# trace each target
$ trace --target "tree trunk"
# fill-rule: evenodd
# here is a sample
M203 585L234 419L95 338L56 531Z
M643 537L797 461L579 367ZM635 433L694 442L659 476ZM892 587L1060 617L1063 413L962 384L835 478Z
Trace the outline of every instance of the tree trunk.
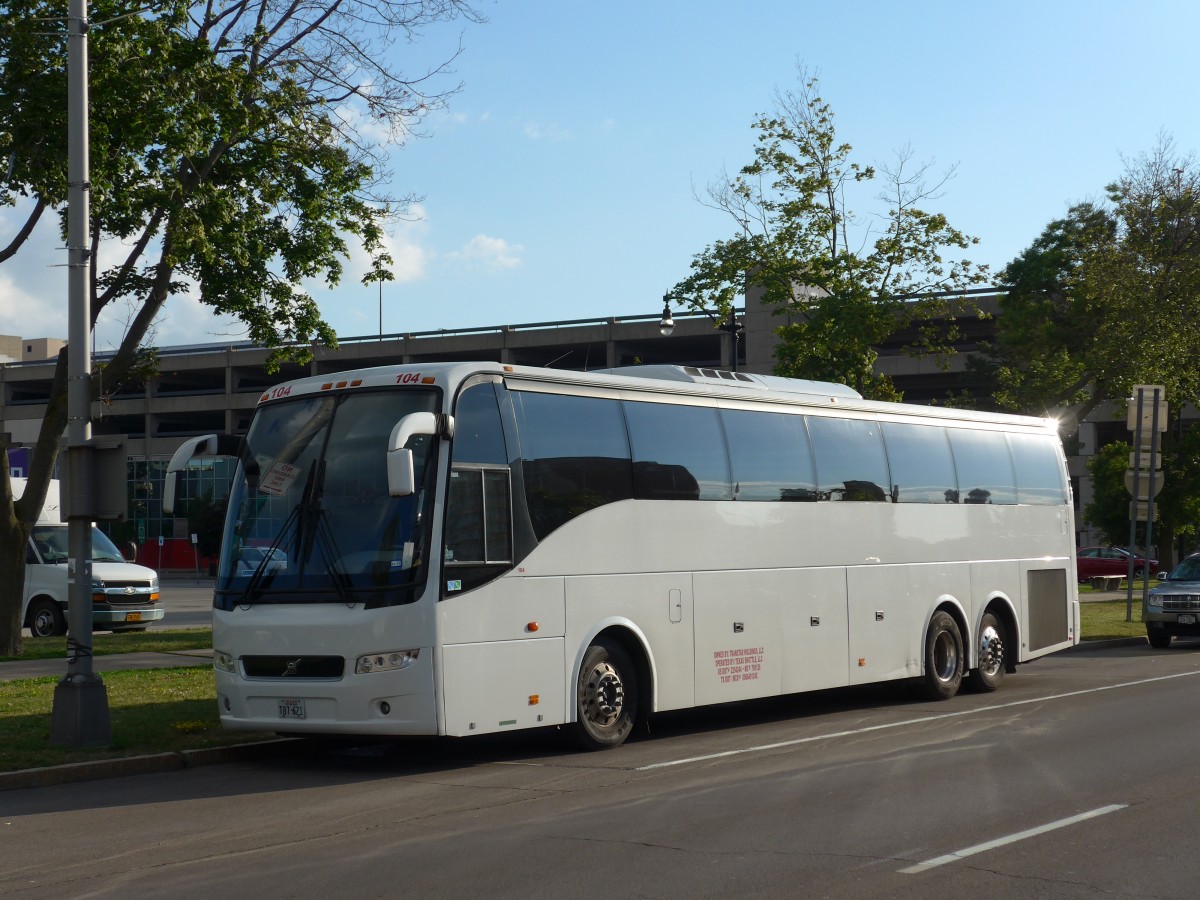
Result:
M15 515L0 515L0 591L0 656L20 656L23 651L22 631L24 608L25 549L30 528L18 521Z
M57 459L59 440L65 428L66 414L67 348L60 352L47 407L31 461L30 470L22 496L14 501L8 466L0 474L0 655L16 656L22 652L22 639L25 563L28 537L42 510ZM7 443L0 436L0 457L7 461Z

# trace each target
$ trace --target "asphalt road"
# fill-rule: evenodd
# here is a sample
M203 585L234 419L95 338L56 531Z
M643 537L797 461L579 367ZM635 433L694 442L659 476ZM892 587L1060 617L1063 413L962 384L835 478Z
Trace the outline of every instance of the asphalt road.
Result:
M1200 643L1180 643L1163 652L1143 646L1069 651L1025 666L993 695L962 695L946 703L917 703L903 685L843 690L657 716L648 735L610 752L586 754L567 749L555 731L470 739L413 741L0 794L0 895L18 897L421 897L556 898L575 895L626 897L1078 898L1104 896L1194 898L1200 873L1194 835L1200 831Z
M213 596L213 579L167 578L160 581L161 601L164 605L166 611L163 619L149 625L148 630L211 627L211 619Z

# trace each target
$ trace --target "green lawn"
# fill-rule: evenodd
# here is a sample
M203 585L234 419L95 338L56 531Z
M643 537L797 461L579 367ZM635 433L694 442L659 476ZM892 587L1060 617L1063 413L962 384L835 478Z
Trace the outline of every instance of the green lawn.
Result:
M54 691L58 676L0 683L0 772L72 763L221 746L270 738L274 735L226 731L220 726L216 707L214 677L210 666L105 673L103 677L108 700L113 745L102 749L64 748L49 745Z
M173 652L195 649L210 649L212 644L211 629L179 630L116 633L98 632L93 635L94 656L139 652ZM24 652L21 657L0 656L0 662L16 659L34 660L47 659L66 659L66 636L49 638L25 638L23 642Z
M1090 601L1081 603L1081 637L1083 641L1146 636L1145 626L1141 621L1141 599L1134 599L1132 606L1132 621L1126 621L1127 600L1122 599L1109 601Z

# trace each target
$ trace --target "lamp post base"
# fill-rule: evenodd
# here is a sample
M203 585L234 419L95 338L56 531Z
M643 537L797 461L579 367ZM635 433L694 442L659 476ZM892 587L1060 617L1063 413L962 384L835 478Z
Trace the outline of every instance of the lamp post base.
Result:
M55 746L100 747L111 745L111 727L106 687L100 677L94 674L85 676L79 675L65 677L55 687L51 727L51 744Z

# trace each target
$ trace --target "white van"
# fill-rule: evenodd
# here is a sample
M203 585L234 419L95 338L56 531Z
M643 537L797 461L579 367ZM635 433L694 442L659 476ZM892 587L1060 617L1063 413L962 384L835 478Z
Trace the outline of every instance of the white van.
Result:
M34 637L66 634L67 627L68 589L68 524L60 520L60 494L58 480L49 484L45 503L26 546L26 560L23 622ZM163 619L165 611L160 602L159 580L155 571L126 561L107 536L92 526L92 591L93 629L98 630L144 630L147 623ZM25 490L26 478L12 478L14 497L20 497Z

